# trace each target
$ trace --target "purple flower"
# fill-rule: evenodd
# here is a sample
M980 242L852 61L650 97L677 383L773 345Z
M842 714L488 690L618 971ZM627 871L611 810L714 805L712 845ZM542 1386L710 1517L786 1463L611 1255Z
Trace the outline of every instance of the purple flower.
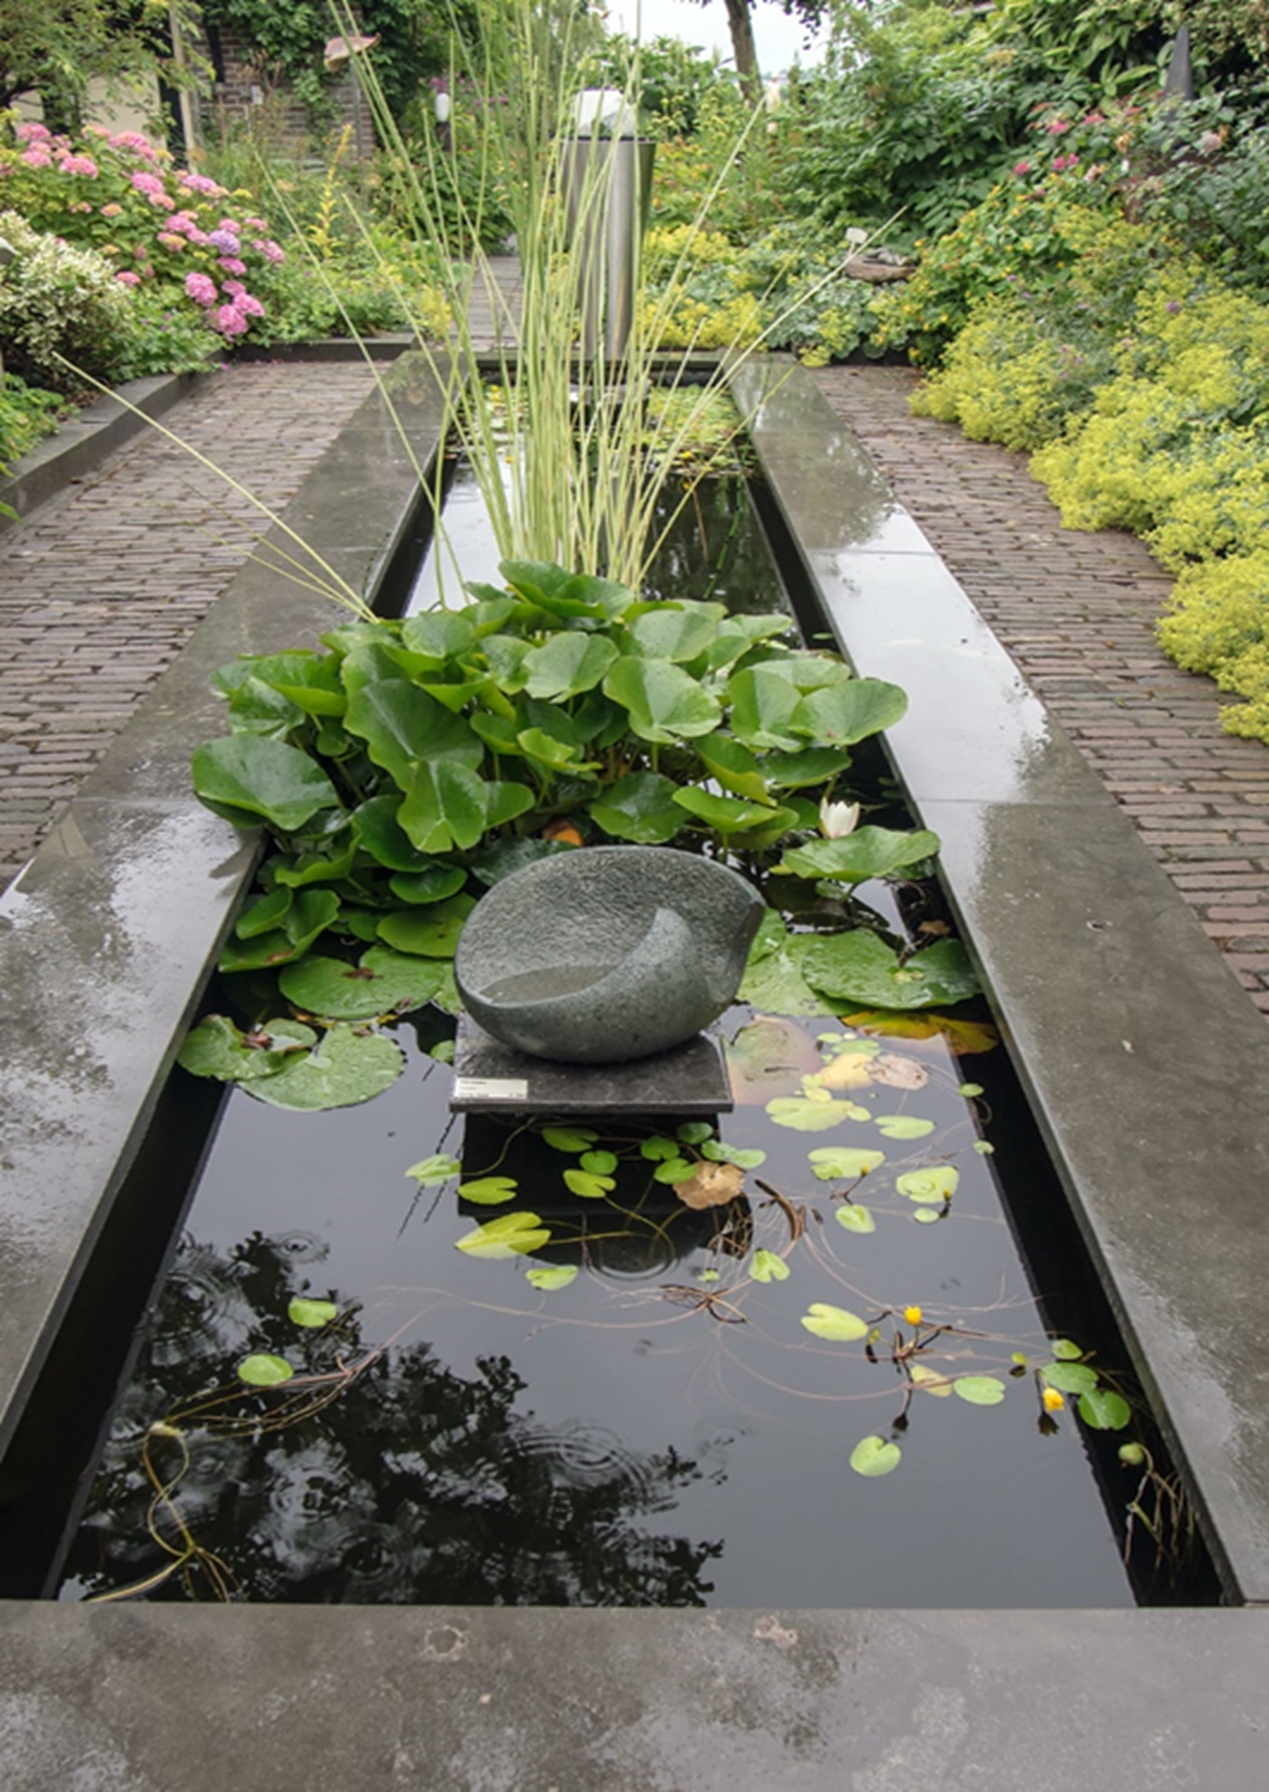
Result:
M225 255L235 256L239 253L240 244L238 236L222 225L208 234L208 244Z
M1165 310L1168 315L1175 315L1182 309L1181 302L1174 300L1170 300L1165 305Z

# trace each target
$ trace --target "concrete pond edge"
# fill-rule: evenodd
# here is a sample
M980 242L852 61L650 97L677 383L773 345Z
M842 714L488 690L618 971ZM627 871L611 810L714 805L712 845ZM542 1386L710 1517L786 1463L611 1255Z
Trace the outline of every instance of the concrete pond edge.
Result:
M1256 1611L1010 1612L641 1612L66 1605L0 1601L0 1761L15 1792L65 1786L74 1760L99 1760L106 1784L171 1791L288 1784L339 1761L353 1782L573 1792L718 1787L972 1785L976 1792L1090 1792L1127 1783L1242 1789L1264 1774L1269 1635ZM943 836L942 875L1144 1383L1198 1496L1232 1602L1261 1603L1269 1592L1269 1408L1259 1349L1269 1044L1260 1018L1174 892L807 375L754 362L733 377L773 494L851 662L910 690L910 714L888 737L894 764L921 819ZM251 565L238 576L0 902L0 1002L7 1042L0 1138L0 1438L7 1443L137 1159L181 1038L252 870L254 850L189 794L188 753L221 726L208 675L237 652L273 652L330 626L327 603ZM356 585L386 569L414 525L416 475L377 394L370 396L285 514ZM419 461L439 448L443 406L428 379L415 375L397 402Z

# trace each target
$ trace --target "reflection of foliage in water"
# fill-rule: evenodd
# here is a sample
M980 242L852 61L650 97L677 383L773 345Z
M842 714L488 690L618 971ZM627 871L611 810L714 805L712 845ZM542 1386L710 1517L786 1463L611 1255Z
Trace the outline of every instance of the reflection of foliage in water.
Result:
M166 1288L99 1475L90 1516L68 1568L92 1594L145 1582L182 1550L178 1522L214 1560L197 1559L146 1590L165 1600L234 1590L259 1601L700 1606L711 1587L701 1574L722 1545L643 1533L639 1516L674 1509L676 1489L702 1477L697 1467L674 1452L636 1455L598 1426L547 1430L514 1410L526 1384L504 1356L478 1359L476 1378L459 1377L419 1342L389 1352L363 1346L355 1314L322 1331L300 1331L286 1318L290 1301L302 1288L294 1241L254 1235L226 1258L187 1240ZM297 1367L297 1379L270 1393L225 1386L244 1350L285 1353ZM188 1443L194 1467L173 1491L175 1507L154 1500L157 1486L177 1476ZM157 1504L155 1534L146 1529L151 1504Z

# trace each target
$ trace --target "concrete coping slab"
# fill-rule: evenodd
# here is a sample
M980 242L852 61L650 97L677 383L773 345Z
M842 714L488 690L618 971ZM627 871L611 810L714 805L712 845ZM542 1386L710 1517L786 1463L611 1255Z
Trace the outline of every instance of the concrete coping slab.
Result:
M860 674L892 679L910 693L909 715L887 735L887 749L920 821L940 834L942 879L1143 1384L1198 1503L1206 1535L1232 1598L1269 1601L1269 1391L1264 1373L1263 1291L1269 1278L1263 1195L1269 1170L1269 1030L1125 816L1024 680L942 562L930 551L894 551L905 535L897 505L876 500L877 481L854 455L848 484L835 477L842 426L807 374L748 363L734 386L771 491L848 658Z

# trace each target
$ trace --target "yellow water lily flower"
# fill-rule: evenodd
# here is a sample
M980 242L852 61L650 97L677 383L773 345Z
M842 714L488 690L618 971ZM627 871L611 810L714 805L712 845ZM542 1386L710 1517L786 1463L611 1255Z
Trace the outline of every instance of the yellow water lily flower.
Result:
M903 1316L906 1322L914 1327L921 1324L923 1316L923 1311L921 1307L916 1305L908 1305L903 1310Z
M1060 1391L1052 1387L1044 1387L1042 1394L1042 1403L1046 1412L1053 1413L1064 1409L1066 1404L1064 1397Z

